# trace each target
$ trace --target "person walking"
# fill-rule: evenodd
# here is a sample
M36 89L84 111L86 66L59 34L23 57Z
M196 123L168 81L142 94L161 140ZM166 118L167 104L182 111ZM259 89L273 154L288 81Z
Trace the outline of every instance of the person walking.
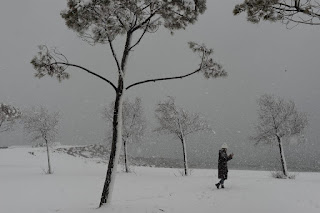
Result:
M216 186L218 190L221 185L221 188L224 188L224 181L227 179L228 175L228 171L227 162L232 159L234 154L227 155L227 153L228 145L225 143L223 143L221 149L222 150L219 150L218 168L218 178L221 180L216 184Z

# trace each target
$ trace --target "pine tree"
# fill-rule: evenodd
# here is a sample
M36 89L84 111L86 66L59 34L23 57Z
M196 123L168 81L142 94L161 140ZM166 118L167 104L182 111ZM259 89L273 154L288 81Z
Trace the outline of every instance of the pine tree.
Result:
M189 42L189 48L199 55L200 61L198 68L186 74L172 77L161 78L142 80L130 85L125 85L125 78L128 71L128 58L137 45L141 42L146 34L155 33L161 26L169 30L172 35L174 31L185 29L187 26L195 23L200 15L204 13L206 9L206 0L107 0L68 0L68 8L60 13L65 22L67 27L77 33L79 37L93 45L99 44L108 45L114 59L117 69L118 79L116 84L105 77L96 73L85 67L70 63L64 55L55 49L51 49L43 45L39 45L39 53L30 61L36 71L35 77L41 78L46 75L55 76L60 81L67 79L71 76L65 71L69 67L76 67L104 81L114 89L115 93L115 102L113 114L113 128L112 145L105 182L102 192L100 206L106 203L110 203L113 186L115 181L116 171L122 143L122 106L123 100L126 90L141 84L166 80L181 79L197 73L202 73L207 78L214 78L226 76L226 73L220 64L216 63L211 57L213 50L193 42ZM122 36L125 37L122 53L120 58L115 50L114 45L115 39Z

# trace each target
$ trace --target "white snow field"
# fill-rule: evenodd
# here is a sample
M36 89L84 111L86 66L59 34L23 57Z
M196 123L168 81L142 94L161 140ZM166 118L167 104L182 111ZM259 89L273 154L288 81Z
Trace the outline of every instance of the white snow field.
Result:
M43 170L47 168L46 153L40 148L16 147L7 149L0 149L0 213L122 213L159 213L163 212L176 213L210 213L214 212L247 213L253 212L262 213L293 213L297 212L320 213L320 173L297 173L294 180L283 180L271 178L271 172L257 171L248 171L230 170L225 189L216 189L214 184L217 180L217 170L193 170L190 177L182 177L177 169L159 168L136 167L134 173L127 174L122 172L118 173L111 205L97 209L106 171L106 165L97 163L92 159L73 157L63 153L51 153L52 165L55 174L46 175ZM28 153L33 151L35 155Z

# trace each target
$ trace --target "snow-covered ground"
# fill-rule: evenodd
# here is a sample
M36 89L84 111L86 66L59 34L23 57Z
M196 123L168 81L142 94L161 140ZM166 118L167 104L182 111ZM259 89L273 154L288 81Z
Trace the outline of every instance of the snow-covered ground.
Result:
M230 170L225 189L216 189L214 184L217 180L217 170L193 170L191 177L182 177L177 169L136 167L133 173L128 174L119 172L114 190L112 205L97 209L106 170L106 165L97 163L90 159L86 159L56 152L51 154L54 175L47 175L43 172L47 168L46 153L40 148L16 148L0 149L0 213L7 213L112 213L156 213L160 212L179 213L233 212L240 213L256 212L260 213L281 212L293 213L297 212L320 213L320 173L297 173L295 180L285 180L273 179L270 172L254 171L240 171ZM27 152L34 152L34 156Z

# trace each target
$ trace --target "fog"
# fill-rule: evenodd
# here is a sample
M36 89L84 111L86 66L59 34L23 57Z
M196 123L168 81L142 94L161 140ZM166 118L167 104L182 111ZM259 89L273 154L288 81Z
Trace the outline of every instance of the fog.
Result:
M264 93L269 93L294 100L300 110L308 113L310 123L306 135L307 141L302 144L296 144L294 140L284 148L288 158L288 167L296 165L320 167L320 114L318 109L320 104L319 39L320 27L299 25L292 29L288 29L279 23L267 23L253 24L246 22L245 16L233 16L232 11L235 4L240 1L232 1L208 1L208 9L196 24L171 36L168 31L161 29L154 34L149 34L134 51L129 59L126 83L128 85L139 80L185 74L196 69L200 60L188 49L187 41L197 41L215 49L214 58L223 65L229 76L222 79L206 79L198 74L187 79L145 84L128 90L126 96L132 99L137 96L141 97L150 128L145 141L131 146L131 155L156 156L182 158L181 143L170 136L161 136L151 131L157 125L154 116L155 104L169 96L174 96L178 105L188 110L201 113L209 122L217 134L199 134L188 138L187 145L190 161L209 162L216 164L218 150L223 142L228 143L230 152L234 152L235 159L230 166L238 164L277 165L279 152L276 145L256 145L247 138L252 134L257 117L257 98ZM114 81L116 77L116 67L107 45L91 46L77 37L75 33L68 29L59 14L66 6L66 0L40 0L18 1L2 0L0 10L1 39L0 44L0 102L11 104L22 109L37 105L43 105L54 111L61 111L62 116L59 140L63 144L105 144L105 126L100 110L114 100L115 95L111 87L104 82L79 70L69 68L71 78L60 83L55 79L47 77L36 79L30 61L37 51L37 45L43 44L56 47L67 56L70 62L84 66ZM30 144L20 128L10 133L0 133L0 145L21 145ZM121 51L123 42L120 38L116 43L117 52Z

